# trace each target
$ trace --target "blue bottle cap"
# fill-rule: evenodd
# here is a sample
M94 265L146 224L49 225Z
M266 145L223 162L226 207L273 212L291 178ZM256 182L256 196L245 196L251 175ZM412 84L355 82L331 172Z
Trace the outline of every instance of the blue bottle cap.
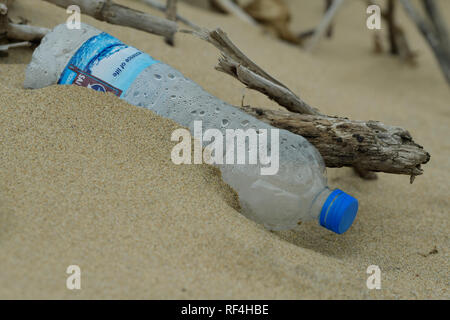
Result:
M325 202L322 208L319 219L320 225L338 234L341 234L348 230L352 224L356 216L358 209L358 200L355 198L336 188L328 197Z

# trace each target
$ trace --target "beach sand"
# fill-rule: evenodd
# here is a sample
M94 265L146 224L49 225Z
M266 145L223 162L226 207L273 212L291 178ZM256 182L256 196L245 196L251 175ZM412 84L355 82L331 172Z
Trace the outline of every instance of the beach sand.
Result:
M324 113L366 120L372 119L408 128L415 140L431 153L431 160L424 168L425 172L410 186L408 176L378 174L378 181L363 181L348 168L327 170L330 186L342 189L359 199L360 207L357 219L351 229L343 235L333 234L313 222L304 223L293 231L271 232L240 215L237 197L233 190L221 181L219 171L208 165L174 165L170 159L171 148L170 135L178 125L145 109L130 105L111 95L73 86L55 86L38 90L23 90L24 71L31 58L32 49L14 49L8 58L0 58L0 298L127 299L261 299L353 298L362 299L449 299L449 190L450 170L449 110L450 92L426 43L401 11L399 17L412 46L418 53L418 66L413 68L388 55L373 55L372 50L372 32L365 27L366 12L363 1L349 0L338 15L334 38L321 42L313 54L282 42L232 17L209 12L202 8L181 3L178 10L191 21L209 28L221 27L244 52L267 71ZM93 25L171 65L215 95L232 104L241 104L243 86L235 79L214 70L219 54L215 48L187 34L177 34L175 47L167 46L160 37L123 27L110 25L82 15L82 21ZM51 28L67 19L66 11L42 1L17 0L10 15L26 17L33 24ZM321 1L288 0L293 13L292 29L305 30L318 23L323 10ZM279 108L262 94L245 90L245 103L253 106ZM81 290L67 290L68 265L78 265L81 269ZM366 285L369 265L378 265L381 270L381 290L369 290ZM137 1L126 0L119 3L160 15ZM450 2L439 1L449 21Z

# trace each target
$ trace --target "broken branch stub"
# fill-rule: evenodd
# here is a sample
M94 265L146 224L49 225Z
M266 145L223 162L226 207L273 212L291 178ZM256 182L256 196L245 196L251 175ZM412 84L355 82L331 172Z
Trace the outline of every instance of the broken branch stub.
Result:
M421 166L429 161L430 155L418 144L414 142L408 131L400 127L390 126L377 121L357 121L344 118L319 115L304 115L287 111L267 110L242 106L242 110L275 127L287 130L304 137L318 149L324 159L326 167L337 167L350 166L371 171L410 175L412 180L423 173Z

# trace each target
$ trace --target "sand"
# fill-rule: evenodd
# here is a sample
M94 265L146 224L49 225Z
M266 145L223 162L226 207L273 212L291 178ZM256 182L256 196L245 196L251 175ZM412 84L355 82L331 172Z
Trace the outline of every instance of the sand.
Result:
M9 57L0 60L0 298L87 299L93 298L222 299L230 298L305 299L309 298L412 299L449 299L449 213L450 145L448 137L450 93L434 59L420 35L401 13L400 20L414 49L419 52L418 67L412 68L387 55L372 55L371 31L365 28L365 9L362 1L347 1L339 15L334 39L321 43L314 54L305 53L231 17L213 14L202 8L180 3L180 12L196 23L211 28L221 26L243 51L266 70L324 113L343 115L356 119L374 119L408 128L416 141L422 144L433 155L423 174L410 186L409 177L380 174L377 181L363 181L348 168L328 170L330 186L340 188L360 199L360 210L353 226L345 235L335 235L312 222L303 224L293 231L271 232L241 216L234 191L223 183L216 169L206 165L175 166L170 160L170 134L178 125L147 110L129 105L115 97L81 88L57 86L31 91L22 89L25 68L31 57L31 49L15 49ZM244 87L235 80L214 70L218 55L216 48L186 35L177 35L175 48L167 46L161 38L126 28L105 24L83 16L83 21L102 29L173 66L223 100L235 104L240 103ZM17 0L11 14L28 18L32 24L51 27L66 20L66 11L41 1ZM289 0L293 13L293 29L304 30L314 25L322 14L322 2ZM66 267L80 265L82 290L67 290L66 285ZM368 265L379 265L382 276L382 289L370 291L366 286ZM245 103L260 107L278 108L261 94L246 91ZM141 10L156 13L137 1L117 1ZM450 3L440 0L446 15L450 14Z

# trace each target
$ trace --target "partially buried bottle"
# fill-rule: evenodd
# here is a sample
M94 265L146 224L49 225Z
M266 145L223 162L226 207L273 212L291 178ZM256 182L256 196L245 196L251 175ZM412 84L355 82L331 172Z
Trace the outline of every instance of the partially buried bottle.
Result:
M161 116L169 118L186 127L196 136L195 125L201 121L201 130L213 129L220 132L227 143L223 151L226 161L218 165L222 173L223 180L236 190L239 196L243 214L271 230L292 229L301 221L316 220L322 226L338 234L345 232L353 224L358 208L358 200L338 189L330 190L327 186L324 162L318 151L303 137L284 130L279 130L214 97L175 69L91 26L82 23L81 29L69 29L62 23L45 36L40 45L35 51L26 72L25 88L40 88L55 84L72 84L112 93L134 105L147 108ZM260 151L258 161L245 164L239 158L239 146L249 146L254 139L252 132L256 132L259 149L266 148L267 158ZM233 131L246 134L245 139L231 147L226 134ZM250 148L245 149L249 160L256 155ZM202 143L205 147L210 142L205 139ZM268 142L265 146L261 141Z

